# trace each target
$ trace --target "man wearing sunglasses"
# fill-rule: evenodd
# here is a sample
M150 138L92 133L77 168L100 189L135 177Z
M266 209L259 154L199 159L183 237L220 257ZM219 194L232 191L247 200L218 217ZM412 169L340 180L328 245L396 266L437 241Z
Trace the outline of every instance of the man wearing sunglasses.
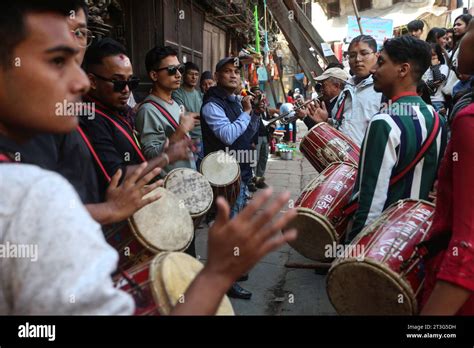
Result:
M191 116L185 115L184 110L172 97L172 92L177 90L181 84L182 75L184 72L184 65L180 64L175 50L168 46L163 47L155 47L147 53L145 63L148 74L153 84L152 91L144 100L138 110L136 118L136 128L139 134L140 143L142 144L144 156L148 159L152 159L161 155L167 142L173 143L187 137L188 133L194 129L195 123L195 119ZM189 158L167 166L163 170L161 175L165 175L174 168L189 168L196 169L194 161Z
M118 222L124 220L144 205L142 198L144 196L143 185L139 183L132 183L129 179L126 185L118 185L120 173L116 173L116 180L108 186L103 198L99 197L98 178L94 165L93 158L84 140L77 129L67 134L39 134L24 144L18 144L5 137L0 136L0 150L15 154L16 159L23 163L35 164L43 168L59 173L72 184L89 213L96 221L103 225ZM87 28L87 5L83 2L77 1L78 6L67 18L68 27L77 46L77 53L74 57L78 64L82 64L86 48L91 43L92 35ZM147 173L147 169L140 169L143 176ZM176 157L170 153L170 158ZM56 116L65 116L57 113Z

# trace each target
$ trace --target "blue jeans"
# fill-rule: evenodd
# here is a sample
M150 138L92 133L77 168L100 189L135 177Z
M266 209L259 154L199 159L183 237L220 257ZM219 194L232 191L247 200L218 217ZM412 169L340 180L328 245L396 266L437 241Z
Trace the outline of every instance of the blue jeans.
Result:
M240 188L240 192L235 204L232 206L231 211L230 217L231 219L235 217L239 212L243 210L247 203L249 197L249 193L247 185L242 182L241 181Z
M444 107L444 102L437 101L433 101L435 102L432 102L432 106L434 107L435 111L440 112L438 111Z

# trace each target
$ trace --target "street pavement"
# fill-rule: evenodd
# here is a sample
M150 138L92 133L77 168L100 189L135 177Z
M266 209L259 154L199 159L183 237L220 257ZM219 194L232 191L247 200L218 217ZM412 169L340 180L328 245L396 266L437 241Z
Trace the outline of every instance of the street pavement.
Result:
M287 262L296 263L312 263L312 261L304 257L287 245L269 254L263 259L251 270L248 280L239 284L254 294L250 300L231 299L236 315L336 315L335 311L330 303L326 293L325 276L315 274L313 269L292 269L284 267ZM275 195L286 190L291 192L291 200L296 201L299 194L309 181L318 174L298 150L294 155L292 160L282 160L272 154L269 159L265 176L267 184L271 186ZM196 249L198 258L205 262L207 252L207 233L208 227L204 222L196 234ZM303 122L298 121L297 126L298 130L297 137L299 141L307 130Z

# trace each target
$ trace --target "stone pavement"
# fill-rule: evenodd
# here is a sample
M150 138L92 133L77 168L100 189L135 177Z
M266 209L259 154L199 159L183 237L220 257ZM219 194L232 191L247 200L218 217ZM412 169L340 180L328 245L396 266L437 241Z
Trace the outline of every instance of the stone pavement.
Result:
M325 276L317 275L310 269L291 269L283 267L287 262L308 263L313 262L299 254L288 245L286 245L278 250L271 253L258 263L250 273L249 280L239 284L253 293L252 300L231 299L236 315L332 315L336 314L327 297L325 283ZM287 190L291 192L291 198L294 202L304 187L317 173L303 156L299 152L294 154L293 160L287 161L273 156L268 160L266 175L266 181L273 189L275 194ZM207 252L207 224L204 228L198 229L196 237L196 250L201 260L205 261ZM298 121L298 138L300 139L307 129L303 122Z

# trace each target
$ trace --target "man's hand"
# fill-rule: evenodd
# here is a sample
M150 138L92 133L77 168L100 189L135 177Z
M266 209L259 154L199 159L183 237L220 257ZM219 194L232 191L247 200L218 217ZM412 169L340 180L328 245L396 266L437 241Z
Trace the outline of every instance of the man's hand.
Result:
M241 276L252 268L262 257L286 243L295 239L297 234L294 229L283 234L277 235L279 231L287 225L296 215L296 209L290 209L275 221L271 221L288 202L290 196L288 192L281 194L266 207L263 212L257 213L268 201L273 191L269 189L256 196L244 210L233 219L229 221L230 209L228 204L221 196L217 200L218 213L214 225L209 229L208 252L208 259L205 271L219 278L229 286Z
M307 107L302 107L304 108L297 109L295 113L296 115L299 119L303 119L309 116L309 111Z
M178 302L171 314L176 315L214 315L223 297L235 280L252 268L263 256L287 242L295 239L297 235L296 230L291 230L282 235L277 235L278 231L296 216L296 209L289 210L274 222L272 220L284 205L288 204L289 193L282 194L260 213L256 213L270 198L271 190L267 190L255 197L249 205L231 221L229 219L230 207L223 197L217 199L218 214L215 223L209 230L208 247L208 261L204 268L189 286L184 296L187 300L183 303Z
M164 151L168 157L169 161L169 164L175 163L176 161L183 160L189 160L190 154L193 148L193 144L191 138L185 137L178 141L170 144L167 138L164 148Z
M254 97L248 95L244 97L241 102L243 109L243 111L249 114L252 110L252 102L254 98Z
M137 211L148 204L157 200L161 197L157 195L143 199L144 196L163 184L163 180L160 180L152 184L145 187L148 183L160 173L161 168L156 168L140 179L140 178L147 165L145 161L129 176L124 181L120 186L119 181L122 175L122 171L119 169L113 176L106 192L106 203L111 214L113 222L123 221L131 216Z
M189 112L185 114L187 115L186 116L193 118L194 122L194 126L196 126L200 124L200 113L194 112Z
M194 118L183 113L181 113L180 116L180 120L179 125L183 132L187 134L189 132L194 128L195 122Z
M327 122L329 115L324 102L321 103L321 104L317 101L315 101L313 105L313 103L308 104L309 115L313 120L315 123L326 122Z

